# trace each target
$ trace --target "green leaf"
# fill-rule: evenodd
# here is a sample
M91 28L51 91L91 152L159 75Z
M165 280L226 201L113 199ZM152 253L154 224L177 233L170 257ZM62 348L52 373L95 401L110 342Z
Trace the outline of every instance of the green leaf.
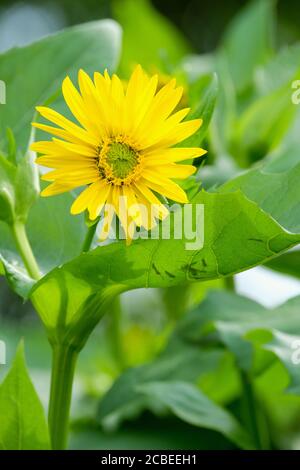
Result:
M0 413L1 417L0 438L0 449L5 450L42 450L50 449L48 431L43 409L29 376L26 368L24 356L23 346L20 345L10 371L4 380L0 387Z
M299 70L300 44L298 43L290 46L284 46L266 65L261 67L257 70L255 79L256 83L256 87L260 94L261 95L267 95L285 85L289 82L291 84L293 77L297 77Z
M259 373L274 362L275 355L285 367L289 375L289 382L288 392L296 394L300 393L299 363L300 355L300 326L299 319L300 297L297 297L274 309L267 309L259 304L241 296L223 291L209 292L204 302L187 315L178 325L175 331L175 335L184 340L193 344L201 344L206 336L218 332L219 341L225 345L235 356L238 366L246 372ZM258 363L256 359L258 352L260 359ZM274 355L265 354L270 350Z
M4 221L8 223L12 223L15 217L15 195L14 188L16 172L16 168L13 164L6 160L4 156L0 155L0 179L1 183L0 190L0 221Z
M147 413L140 417L140 419L126 423L119 429L114 432L107 432L100 426L95 426L94 422L87 422L80 426L72 427L70 449L101 450L111 449L152 450L157 449L172 450L177 449L182 451L183 449L198 450L231 449L235 447L226 439L221 434L216 432L194 427L173 416L161 417L156 417Z
M212 401L193 385L182 382L172 382L153 382L139 387L140 390L164 405L169 409L177 416L184 421L195 426L211 429L220 432L240 447L244 449L254 449L254 445L251 439L247 433L238 422L233 415Z
M271 260L267 262L265 266L271 269L279 272L285 274L293 276L300 279L300 251L291 251Z
M291 102L291 86L289 81L282 86L274 91L254 101L238 119L236 125L233 138L232 148L237 158L243 164L245 160L248 164L264 157L267 153L278 145L282 140L296 114L297 107Z
M9 128L8 127L6 133L8 144L8 152L7 159L12 163L15 165L17 164L17 147L14 135L11 129Z
M240 190L244 193L246 197L255 202L268 214L287 230L294 233L300 232L300 194L299 190L300 172L300 165L296 157L294 162L290 162L291 164L287 171L284 171L284 166L280 172L273 172L270 162L263 163L258 167L248 171L221 186L218 190L221 193ZM282 157L285 157L283 152Z
M0 269L0 273L5 275L8 282L13 291L26 300L35 282L31 277L29 277L25 269L16 262L12 263L4 259L4 258L0 253L0 263L3 268L3 274Z
M234 81L235 87L238 93L243 93L252 85L254 77L255 69L260 65L264 64L272 56L273 50L274 4L274 0L256 0L251 2L234 18L227 31L223 40L223 46L228 59L231 74Z
M30 134L31 123L36 105L42 104L61 87L62 80L69 74L72 79L76 78L79 69L83 68L89 73L107 68L112 69L116 67L120 49L120 29L116 23L110 20L104 20L73 27L45 38L26 47L12 49L0 55L1 79L7 83L7 104L0 107L0 135L4 136L6 127L10 127L15 137L19 149L24 152L26 149ZM0 140L0 148L5 146L4 140Z
M45 273L57 266L77 256L80 252L87 229L84 220L84 216L80 215L75 217L70 214L70 208L74 199L74 193L67 193L51 198L40 198L31 209L26 226L29 239L41 269L41 271ZM16 253L16 248L12 239L12 236L7 225L0 222L0 253L11 263L20 265L20 261L19 257Z
M147 407L154 411L158 410L156 400L152 400L147 397L141 392L140 387L150 382L163 381L179 380L187 382L194 382L205 374L216 368L221 361L223 355L222 351L213 350L207 351L198 347L198 345L188 344L177 337L173 337L169 342L164 352L150 364L130 369L124 372L116 381L100 402L97 417L98 421L106 426L115 427L123 420L135 416Z
M114 21L105 20L74 27L53 35L24 48L14 49L0 56L1 79L9 81L7 105L0 107L0 129L9 126L14 134L19 149L23 150L27 147L31 129L30 123L33 117L35 105L44 103L51 95L56 95L63 79L68 74L75 79L80 66L90 72L106 68L113 69L117 63L120 47L120 29ZM74 193L47 199L39 199L30 212L27 229L33 250L44 273L77 255L80 251L86 230L82 216L75 217L70 215L70 207L74 198ZM35 200L38 187L36 165L32 165L32 157L21 158L18 170L8 161L0 156L0 219L11 222L16 216L23 221L31 205ZM3 256L9 263L20 264L9 229L0 222L0 249ZM15 69L22 70L22 74L11 74ZM53 65L53 57L59 58Z
M0 222L1 220L11 225L17 221L25 223L29 212L32 206L37 199L40 191L38 170L33 161L33 155L29 151L16 166L0 155L0 179L1 183L0 196Z
M216 101L218 90L218 80L215 74L208 77L208 83L202 92L198 91L198 93L193 89L193 95L195 95L191 101L192 111L189 115L189 119L197 119L199 118L203 120L203 124L197 132L183 142L182 142L180 146L189 147L200 146L203 140L206 135L213 113ZM194 86L199 89L199 83L202 89L202 78L197 85Z
M134 66L138 63L150 71L157 68L165 70L165 63L172 65L177 62L190 51L190 47L180 31L158 12L154 8L149 0L114 0L112 4L114 18L120 23L124 31L122 57L120 67L123 74L127 75L131 74Z
M196 212L197 204L203 204L205 209L204 245L201 249L201 234L198 233L198 245L191 246L187 239L166 239L137 240L128 247L124 242L119 242L93 250L52 271L37 283L32 292L31 297L39 314L49 331L55 330L56 326L60 324L60 331L64 338L74 342L74 347L82 347L88 336L103 314L116 294L131 289L143 287L170 287L190 281L209 280L232 274L265 262L285 250L300 242L300 234L290 234L259 208L257 204L246 199L241 192L222 194L200 192L191 208ZM175 218L175 222L178 231L181 222L172 214L171 219ZM167 218L162 225L168 224Z

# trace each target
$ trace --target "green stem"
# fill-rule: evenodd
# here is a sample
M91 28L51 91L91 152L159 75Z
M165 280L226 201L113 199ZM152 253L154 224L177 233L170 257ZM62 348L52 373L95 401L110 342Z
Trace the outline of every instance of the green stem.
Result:
M121 316L121 307L120 296L117 296L113 302L111 306L110 316L109 320L108 329L108 336L110 341L110 345L113 356L115 359L121 371L126 367L126 360L124 354L122 342Z
M97 223L95 223L88 228L85 239L84 240L82 248L82 252L87 252L90 250L93 239L96 231L97 225Z
M229 277L225 277L224 280L225 288L229 291L235 292L235 285L234 276L227 276Z
M35 258L30 245L26 232L25 225L20 222L15 222L11 227L14 238L18 251L20 254L26 268L30 276L35 280L39 280L41 276L38 265Z
M71 404L73 380L78 352L68 346L57 344L53 346L53 356L52 369L51 384L49 408L48 418L51 442L53 450L64 450L67 446L70 410Z
M254 389L248 374L242 371L241 376L243 387L243 395L245 406L245 417L249 428L255 442L256 448L260 450L265 447L263 438L260 427L259 418L258 413L259 415L258 404L256 398Z

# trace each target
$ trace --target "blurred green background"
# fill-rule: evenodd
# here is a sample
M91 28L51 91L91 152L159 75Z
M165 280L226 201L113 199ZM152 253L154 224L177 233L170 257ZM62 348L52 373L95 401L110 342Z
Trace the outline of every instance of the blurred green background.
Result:
M149 362L163 349L176 322L184 313L179 310L173 315L179 302L188 305L198 303L210 287L218 288L222 286L221 281L194 287L184 303L185 289L176 288L167 292L155 290L131 292L121 298L122 312L116 303L112 314L96 330L81 357L73 402L72 447L80 448L234 448L234 444L216 432L193 427L172 415L143 411L140 415L137 409L127 413L130 418L117 428L110 423L103 430L93 418L99 399L124 369ZM150 31L143 35L144 22L135 9L136 3L143 0L88 0L82 1L60 0L62 1L26 2L0 1L0 52L12 47L24 45L45 35L72 25L103 18L114 18L126 25L124 35L126 46L132 41L129 32L138 31L142 45L136 53L136 59L154 70L157 66L149 42ZM249 2L234 0L222 1L176 0L152 0L151 14L158 24L163 24L161 40L162 48L158 53L167 73L183 55L192 53L203 54L207 57L218 47L226 29L234 16ZM36 386L46 407L47 402L49 375L50 351L39 321L29 303L25 304L9 290L3 278L0 278L0 309L1 321L0 338L6 340L8 365L13 356L20 337L25 336L27 360ZM300 293L300 280L269 272L264 268L258 268L236 276L236 292L252 297L267 307L273 307ZM235 413L241 405L237 399L239 383L230 355L226 353L220 360L214 357L209 358L217 368L215 372L209 371L202 377L201 387L218 401L225 402ZM300 29L299 2L295 0L279 0L276 5L278 22L275 38L277 50L281 45L292 44L300 40ZM300 402L298 397L289 401L281 397L286 406L284 416L277 417L283 432L273 447L299 447L299 430ZM279 383L282 377L282 371L273 370L260 381ZM126 77L134 64L124 55L119 68ZM286 428L294 440L292 445L285 442L284 435ZM273 410L275 398L271 397L267 407ZM164 50L164 41L170 41L167 56ZM173 33L177 38L176 48L171 46ZM221 399L216 391L221 381ZM6 372L6 367L0 367L0 375ZM262 412L261 421L268 420ZM124 8L126 2L126 16Z

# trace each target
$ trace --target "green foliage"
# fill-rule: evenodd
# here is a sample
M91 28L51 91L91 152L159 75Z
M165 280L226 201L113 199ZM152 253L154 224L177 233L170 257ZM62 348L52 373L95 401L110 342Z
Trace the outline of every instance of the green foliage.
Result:
M77 332L77 323L82 320L87 328L92 328L97 319L102 316L104 307L119 292L140 287L166 287L194 280L208 280L235 273L261 263L299 242L299 235L288 233L254 203L245 198L240 192L224 194L211 194L203 192L195 199L194 208L197 202L205 205L206 219L203 249L186 250L187 240L182 240L138 240L128 247L122 242L99 248L89 253L84 254L60 268L56 268L43 278L35 287L32 294L32 299L46 327L52 330L58 324L61 310L61 299L64 299L65 323L69 330L74 328L74 335L83 338L82 332ZM87 316L84 311L88 304L91 317ZM94 303L93 298L97 299L97 307L93 313ZM171 255L176 251L176 259ZM51 297L51 306L48 302Z
M255 0L248 5L232 22L225 35L222 45L226 54L232 78L239 94L246 92L251 85L254 77L255 68L259 65L266 63L269 58L272 57L274 40L273 36L274 30L274 0Z
M166 63L169 67L175 64L186 54L191 51L187 41L175 27L165 18L158 13L152 6L150 0L113 0L112 5L114 18L119 22L122 27L124 32L123 43L123 48L120 67L121 72L126 76L130 75L134 66L139 63L151 72L160 69L164 70Z
M0 450L45 450L49 449L49 436L43 409L29 376L26 368L24 356L23 345L21 344L18 349L10 371L0 386L0 412L1 416L0 437Z
M300 251L291 251L269 261L266 265L268 268L272 269L281 273L287 274L299 278L300 276Z
M65 108L59 90L63 78L68 74L75 80L79 68L90 71L116 68L120 52L120 27L110 20L76 26L25 47L11 50L0 56L1 79L8 83L7 105L0 107L0 274L5 276L11 288L22 298L31 300L46 328L49 340L54 349L63 346L76 355L106 312L112 323L101 332L120 362L114 369L102 352L97 356L98 336L94 353L102 368L95 369L110 383L126 362L121 356L125 341L131 341L130 350L137 354L130 327L125 333L118 323L123 315L113 313L112 301L123 292L143 288L159 288L168 311L159 327L159 338L153 338L152 361L124 371L100 401L95 425L85 419L88 429L74 428L72 446L78 447L81 437L86 448L100 436L108 442L107 429L117 430L115 435L124 438L124 429L129 429L125 446L130 447L138 434L138 446L158 448L157 427L168 430L169 419L184 434L198 436L194 446L210 448L212 440L225 447L254 448L282 444L272 435L271 420L282 423L276 400L292 414L300 411L299 347L300 342L299 297L271 310L246 298L222 290L210 291L210 283L262 264L277 271L299 277L299 251L286 251L300 243L300 195L299 132L300 114L291 101L291 82L300 75L299 44L276 52L274 45L274 1L256 0L245 7L229 26L216 53L203 56L185 56L192 51L180 32L156 11L148 0L113 0L112 13L124 29L124 42L120 70L125 80L136 63L141 63L149 73L174 74L185 86L186 98L191 109L190 118L203 118L203 127L184 142L184 146L202 146L208 149L208 157L200 161L197 175L181 183L190 198L195 219L198 204L204 205L204 239L196 246L187 234L174 236L182 224L174 213L161 224L159 230L171 228L170 237L134 241L128 246L121 240L80 255L87 227L83 216L71 216L69 211L76 192L47 199L39 198L38 172L27 146L32 137L30 126L36 105L54 101L59 109ZM10 371L0 388L0 449L49 449L49 438L43 410L26 370L21 346ZM18 250L18 239L11 237L17 224L25 225L42 274L37 283L27 273ZM173 435L162 443L167 448L188 448L187 442ZM144 416L155 421L156 431L137 429ZM202 301L186 314L194 283L193 298ZM297 396L293 404L284 402L283 391ZM63 375L56 376L64 390ZM108 387L101 383L101 394ZM127 419L135 420L130 429ZM146 317L146 308L138 314ZM207 191L199 190L202 182ZM258 414L261 422L255 423Z
M43 272L48 270L76 256L80 251L86 231L83 217L72 218L69 210L75 195L68 194L59 196L54 199L40 199L36 202L39 191L37 167L33 162L33 156L30 152L20 158L16 168L11 155L16 152L13 141L17 146L17 153L22 155L28 144L35 105L41 104L60 89L63 78L68 74L75 80L80 66L89 72L106 68L113 69L117 64L120 48L120 28L115 22L106 20L74 27L46 38L23 48L13 49L0 56L1 78L10 83L6 105L0 108L0 129L4 130L6 126L10 126L8 157L0 156L0 219L11 224L16 220L26 223L29 210L35 201L35 204L30 213L27 225L29 239L34 247L34 251ZM17 279L17 272L23 269L10 233L7 227L0 222L0 247L2 255L10 265L17 266L14 276L9 279L12 284L14 278L20 285L21 279ZM11 78L11 70L22 70L23 74L15 74ZM52 63L50 67L40 65ZM5 147L4 140L0 146ZM14 288L20 293L18 286ZM56 61L50 59L56 56ZM30 61L30 67L26 66Z
M25 223L29 212L32 206L37 199L39 194L39 180L37 167L33 161L33 156L29 151L20 162L19 164L15 165L4 158L0 156L0 176L1 180L0 199L0 220L1 220L11 225L16 221Z
M183 142L180 144L183 146L198 146L202 144L208 130L211 119L212 118L216 102L218 91L218 80L216 75L205 77L205 81L201 78L195 86L195 91L192 87L193 95L191 98L191 104L192 110L188 117L190 119L202 119L203 123L199 130L194 134ZM206 86L203 88L203 80Z
M111 20L95 22L73 27L48 37L25 47L12 49L2 54L0 58L1 79L8 84L7 91L7 104L0 107L0 134L2 138L0 142L0 148L5 148L4 136L6 127L10 127L15 137L19 150L24 152L27 146L30 134L30 124L34 116L35 106L43 104L46 100L60 89L62 81L67 74L74 80L80 68L84 69L89 73L96 69L102 71L106 68L112 69L116 67L119 55L120 45L120 30L118 25Z
M182 420L196 426L215 430L220 432L240 447L246 449L253 449L254 446L250 438L245 431L230 413L215 404L205 396L202 392L192 385L181 382L155 382L142 386L140 390L164 405Z

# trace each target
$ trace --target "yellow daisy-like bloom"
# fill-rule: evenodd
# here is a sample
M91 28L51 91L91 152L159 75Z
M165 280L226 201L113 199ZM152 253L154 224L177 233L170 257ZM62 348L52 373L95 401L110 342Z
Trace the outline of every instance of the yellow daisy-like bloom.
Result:
M118 217L129 239L133 233L127 228L132 225L151 229L156 223L156 219L163 219L169 212L157 196L161 195L174 201L182 203L188 202L185 192L173 179L185 179L196 171L192 165L176 163L203 155L205 151L200 148L188 148L172 147L195 133L202 123L200 119L183 121L189 111L188 107L172 114L182 96L183 89L172 80L157 92L158 76L148 77L140 66L136 66L126 88L116 75L94 73L94 81L81 69L78 76L80 92L76 89L68 76L64 81L62 87L64 99L80 126L48 107L36 107L39 113L58 127L33 122L33 126L55 135L52 140L32 143L31 149L42 154L36 160L38 164L54 169L41 178L52 183L42 192L42 196L49 196L72 190L77 187L88 185L75 200L71 208L71 214L77 214L87 210L92 221L103 211L105 218L102 239L108 232L115 213ZM147 208L146 212L138 207L142 206Z

